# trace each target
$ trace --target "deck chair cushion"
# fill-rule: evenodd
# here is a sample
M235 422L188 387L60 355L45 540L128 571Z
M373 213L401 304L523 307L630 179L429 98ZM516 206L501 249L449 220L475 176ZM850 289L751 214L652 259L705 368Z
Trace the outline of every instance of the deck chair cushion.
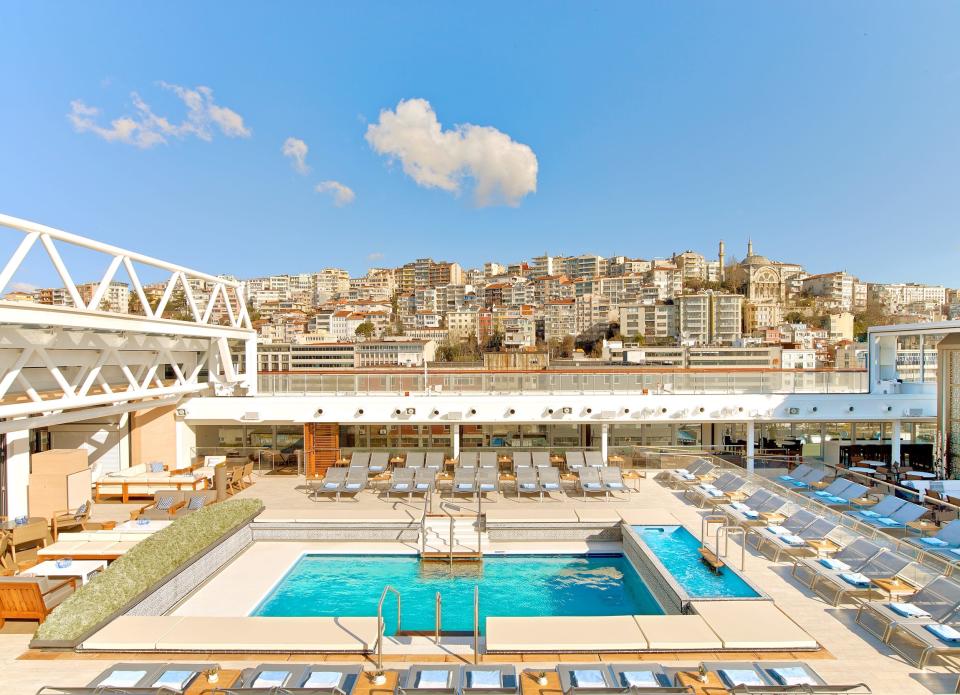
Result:
M206 499L206 495L195 495L191 497L186 508L190 511L195 511L201 509L205 505Z
M770 669L770 673L776 681L785 686L814 685L818 685L817 681L811 678L807 671L801 667L783 667Z
M147 670L116 670L98 683L98 686L121 688L134 686L147 675Z
M466 673L466 684L468 688L487 689L499 689L501 686L501 675L499 671L495 670L468 670Z
M154 473L161 473L165 470L163 462L149 462L149 472Z
M924 626L927 630L946 643L955 644L960 643L960 632L951 626L938 623L932 623Z
M725 684L731 687L735 687L739 685L756 686L761 686L766 684L759 674L751 669L719 669L718 674Z
M336 671L313 671L303 685L306 688L333 688L339 686L342 674Z
M419 688L444 688L448 687L450 672L446 670L423 670L417 673L416 683L414 687Z
M626 688L637 687L635 688L648 687L658 687L660 684L653 671L625 671L620 673L620 685Z
M254 688L260 688L279 687L283 686L290 673L289 671L261 671L250 685Z
M601 670L590 670L575 670L570 673L570 679L571 683L574 687L587 688L602 688L607 686Z
M195 671L179 670L169 670L163 672L159 678L150 685L154 688L159 688L163 687L171 689L175 691L183 691L189 684L197 674Z
M169 511L174 503L174 496L160 496L155 505L156 510L161 511Z

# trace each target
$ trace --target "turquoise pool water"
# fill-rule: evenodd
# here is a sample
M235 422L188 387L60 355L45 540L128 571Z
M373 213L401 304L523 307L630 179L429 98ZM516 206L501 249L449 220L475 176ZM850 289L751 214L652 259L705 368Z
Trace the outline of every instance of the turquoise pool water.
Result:
M619 554L578 556L562 555L487 556L482 563L462 563L422 562L415 556L335 555L304 555L288 572L251 614L259 616L376 616L378 602L385 585L391 585L401 593L403 630L433 631L435 623L435 593L442 594L442 628L446 631L473 631L473 587L480 586L481 630L486 616L583 616L657 614L664 612L628 559ZM396 633L396 598L390 594L384 604L386 634Z
M721 569L719 573L712 572L702 561L699 553L700 541L683 526L634 526L632 527L669 572L680 586L684 588L691 598L757 598L761 596L744 579L728 568Z

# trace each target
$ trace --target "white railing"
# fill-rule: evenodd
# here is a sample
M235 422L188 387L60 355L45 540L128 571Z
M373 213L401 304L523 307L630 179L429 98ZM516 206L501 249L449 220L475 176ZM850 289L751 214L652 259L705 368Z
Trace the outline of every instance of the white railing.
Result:
M154 320L170 320L164 313L171 309L170 300L180 288L187 310L175 320L210 326L218 305L232 328L252 329L245 301L242 283L204 273L47 226L0 213L0 226L20 233L24 236L0 272L0 295L1 297L32 249L38 244L43 247L69 298L69 307L80 312L121 313L101 310L101 305L118 272L122 267L129 277L132 292L139 302L144 316ZM62 256L56 242L94 251L110 258L106 270L88 298L84 298ZM152 305L134 263L170 274L159 297ZM190 281L201 282L210 289L204 296L196 296Z

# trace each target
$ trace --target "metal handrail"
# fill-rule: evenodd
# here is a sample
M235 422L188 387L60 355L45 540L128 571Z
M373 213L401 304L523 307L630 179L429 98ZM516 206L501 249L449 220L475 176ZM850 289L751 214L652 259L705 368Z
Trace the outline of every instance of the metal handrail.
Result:
M402 621L402 601L400 592L390 585L384 587L379 601L377 610L378 626L377 653L377 665L378 671L382 671L382 650L385 626L383 616L383 605L388 593L393 593L397 598L397 633L401 631Z
M442 594L438 591L435 595L435 643L440 644L440 636L442 628Z
M432 502L432 487L428 487L424 499L424 506L420 522L420 552L422 556L426 551L426 521L429 509L431 508Z
M474 599L474 633L473 637L474 641L474 664L479 664L479 586L475 584Z

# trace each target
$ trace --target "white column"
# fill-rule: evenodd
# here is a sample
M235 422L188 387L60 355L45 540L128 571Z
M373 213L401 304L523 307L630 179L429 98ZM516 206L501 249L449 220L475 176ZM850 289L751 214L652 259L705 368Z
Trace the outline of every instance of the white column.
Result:
M256 337L245 340L244 364L246 388L248 396L256 396L258 392L258 362L257 341Z
M451 426L453 447L453 458L458 458L460 451L460 435L459 424L452 424Z
M902 464L901 457L901 420L898 419L893 421L891 440L891 463L895 463L898 466Z
M30 431L26 429L6 433L7 458L6 465L7 517L12 518L28 515L28 489L30 466Z
M753 420L747 421L746 446L746 469L748 473L752 473L754 470L755 434L755 424Z
M608 444L609 426L606 422L601 425L601 437L600 441L601 451L601 457L603 461L606 461L608 456Z

